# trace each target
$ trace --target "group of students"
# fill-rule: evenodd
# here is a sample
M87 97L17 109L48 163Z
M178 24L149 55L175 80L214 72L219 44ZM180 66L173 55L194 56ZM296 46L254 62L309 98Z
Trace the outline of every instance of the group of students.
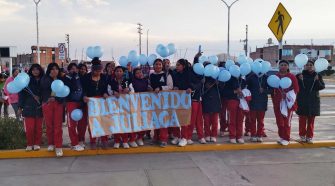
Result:
M62 131L63 113L67 116L68 130L73 150L82 151L85 147L85 135L87 128L90 135L90 149L96 149L99 140L102 149L108 148L110 136L104 136L97 138L92 137L88 124L87 103L90 97L101 97L106 98L110 96L118 97L123 94L152 91L156 93L166 90L184 90L191 95L192 102L191 109L191 122L187 126L155 129L153 132L152 143L164 147L168 144L169 138L171 144L182 146L193 144L193 131L195 127L199 143L204 144L217 141L219 122L220 117L221 136L225 131L229 131L229 142L233 144L244 143L243 134L243 122L245 117L248 122L246 129L250 130L251 142L262 142L264 134L264 119L268 104L268 95L271 95L278 128L279 139L278 143L288 146L290 139L291 118L295 110L299 116L299 133L303 142L312 142L315 116L320 115L320 104L319 91L325 87L322 77L313 70L313 62L309 61L304 71L296 76L289 72L289 63L283 60L279 62L279 71L276 75L281 78L286 77L291 78L292 84L288 89L272 88L267 85L267 75L263 75L251 73L246 77L232 78L226 82L220 82L214 78L198 75L193 71L192 64L185 59L179 59L174 70L170 70L170 60L155 59L152 72L148 66L143 66L132 69L131 64L126 68L108 62L104 69L99 58L93 58L91 70L89 73L86 65L72 63L67 66L68 74L61 74L59 66L55 63L49 64L45 73L41 66L37 64L33 64L28 72L30 79L28 87L29 91L24 90L19 93L18 114L23 116L27 140L27 151L40 149L42 133L42 123L45 122L48 142L48 151L55 151L57 156L62 156ZM121 144L123 148L143 146L145 136L151 138L150 131L120 134L113 134L114 148L120 148ZM51 83L57 79L62 80L70 89L70 94L65 98L56 97L51 88ZM281 113L280 102L286 98L286 93L292 90L297 94L297 100L292 108L287 110L287 117ZM75 108L83 110L83 118L78 122L73 120L70 115ZM200 53L195 56L193 64L198 63ZM218 65L224 66L224 61ZM204 62L205 66L210 63ZM248 97L252 99L243 99Z

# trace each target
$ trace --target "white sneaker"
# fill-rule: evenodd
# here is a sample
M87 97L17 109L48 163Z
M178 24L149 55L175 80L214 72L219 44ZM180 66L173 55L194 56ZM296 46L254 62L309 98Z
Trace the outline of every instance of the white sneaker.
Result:
M313 144L314 143L312 138L307 138L306 141L308 144Z
M86 147L85 143L82 141L80 141L79 144L81 146L85 149Z
M218 140L214 137L212 137L211 136L210 141L216 143L217 141Z
M80 145L79 144L74 146L71 148L75 151L82 151L85 149Z
M182 147L187 145L187 140L184 138L183 138L179 141L178 146Z
M42 148L38 145L34 145L33 147L34 151L38 151Z
M200 144L206 144L207 143L205 139L206 138L201 138L199 141Z
M299 142L307 142L307 140L305 136L300 136Z
M142 139L138 139L137 142L138 145L140 146L144 146L144 143Z
M174 145L177 145L179 141L179 138L175 137L174 137L172 141L171 139L171 143Z
M28 151L32 151L33 149L33 147L31 146L27 146L25 150Z
M263 142L263 141L262 137L257 137L257 142Z
M189 139L188 141L187 139L187 144L190 145L194 144L194 142L193 141Z
M230 139L229 143L230 142L232 144L236 144L236 142L237 144L236 139Z
M244 144L245 143L243 138L239 138L241 139L237 139L237 142L240 144Z
M281 143L281 145L286 146L291 142L284 140L282 140Z
M63 155L63 153L62 148L56 148L56 156L58 157L62 157Z
M220 131L219 135L220 137L224 137L224 131Z
M278 144L281 144L283 140L282 138L279 138L277 141Z
M250 140L252 142L257 142L257 137L251 137Z
M128 149L129 149L129 145L130 144L126 143L121 144L123 145L123 148Z
M113 148L118 149L119 149L120 145L120 143L114 143L114 144Z
M206 142L210 142L210 140L211 142L210 137L205 137Z
M47 150L50 152L54 151L55 149L54 145L49 145Z
M139 147L138 146L134 140L133 142L131 142L129 143L130 147L135 148Z

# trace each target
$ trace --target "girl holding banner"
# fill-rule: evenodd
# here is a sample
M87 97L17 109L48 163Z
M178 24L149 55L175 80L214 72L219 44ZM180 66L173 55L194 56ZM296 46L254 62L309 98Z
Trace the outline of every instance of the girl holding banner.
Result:
M163 70L163 61L160 59L156 59L153 64L154 68L154 72L150 75L150 82L151 86L156 93L158 93L163 90L172 90L173 88L173 83L172 76L170 75L166 76L164 71ZM153 142L157 142L160 141L160 145L161 147L165 147L167 146L168 134L168 129L166 128L162 128L158 129L154 129L154 137Z

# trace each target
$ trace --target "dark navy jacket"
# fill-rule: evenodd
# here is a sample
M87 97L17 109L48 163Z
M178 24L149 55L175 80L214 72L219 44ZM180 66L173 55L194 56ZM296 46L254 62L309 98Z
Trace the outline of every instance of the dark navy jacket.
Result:
M249 104L250 108L250 110L259 111L265 111L267 110L268 100L268 94L272 94L272 90L267 83L267 80L268 76L266 75L259 77L256 74L252 73L252 74L248 76L246 82L247 82L247 86L251 93L252 97L252 99ZM263 93L260 92L260 88L263 88Z
M220 90L221 94L225 100L239 100L238 96L234 93L234 89L235 90L239 88L243 89L246 88L246 81L240 77L239 79L236 78L232 76L231 79L223 84L220 85Z
M202 98L202 105L203 113L219 113L221 110L221 101L219 88L218 81L210 77L206 77L205 79L204 90Z

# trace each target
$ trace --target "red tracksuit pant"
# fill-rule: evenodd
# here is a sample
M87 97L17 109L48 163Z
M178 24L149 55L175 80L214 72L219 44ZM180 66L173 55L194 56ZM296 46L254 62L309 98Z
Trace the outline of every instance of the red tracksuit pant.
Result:
M227 108L228 112L228 116L229 132L229 138L232 139L238 139L242 138L243 128L243 124L244 114L242 110L239 106L239 101L237 100L228 100L227 104L228 104Z
M314 128L314 126L315 116L299 116L299 135L302 136L309 138L313 138Z
M227 115L227 100L225 100L223 99L221 103L222 109L221 108L220 119L220 131L223 132L228 128Z
M85 138L85 134L87 126L87 113L85 110L87 109L81 109L81 105L80 103L76 102L68 102L66 107L67 111L67 114L68 130L72 146L78 145L79 141L80 141L84 142ZM79 122L72 120L71 115L72 111L76 109L80 109L83 111L83 117Z
M197 132L198 138L199 139L204 138L204 126L202 108L202 103L199 101L192 101L191 109L192 107L191 116L191 122L189 126L188 127L188 132L187 139L190 140L192 139L193 131L195 126Z
M246 133L251 132L251 123L250 118L251 120L250 113L251 112L246 112L244 113L245 119L245 131Z
M204 122L205 136L208 137L217 137L217 136L219 113L205 113L203 114Z
M53 145L57 148L61 148L62 146L62 129L63 111L64 109L62 104L56 101L52 101L54 102L50 102L43 104L42 109L43 109L43 113L46 125L46 130L48 141L48 145Z
M250 127L251 137L262 137L263 135L264 127L264 123L265 111L257 111L251 110L250 113Z
M159 129L155 129L154 132L154 141L159 142L157 141L166 142L168 141L168 128L163 128Z
M286 117L281 114L280 109L280 103L278 104L274 103L274 109L278 131L279 137L287 141L290 141L290 135L291 125L291 121L293 113L293 111L292 110L288 110L288 116Z
M42 132L42 128L43 118L41 117L42 118L25 117L24 120L24 126L26 134L27 144L27 146L40 145L41 145Z

